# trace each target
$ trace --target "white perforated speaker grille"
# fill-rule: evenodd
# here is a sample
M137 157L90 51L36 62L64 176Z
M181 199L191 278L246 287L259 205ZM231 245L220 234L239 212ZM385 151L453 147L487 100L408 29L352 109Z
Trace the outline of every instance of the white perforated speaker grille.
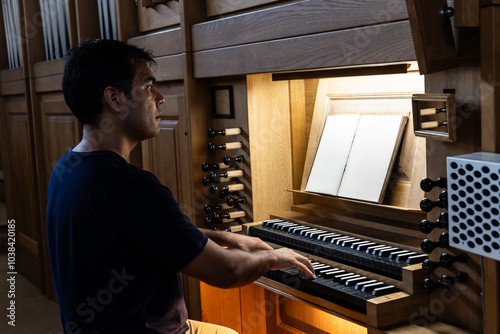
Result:
M500 154L478 152L470 154L447 158L448 200L450 245L457 248L498 260L500 260Z

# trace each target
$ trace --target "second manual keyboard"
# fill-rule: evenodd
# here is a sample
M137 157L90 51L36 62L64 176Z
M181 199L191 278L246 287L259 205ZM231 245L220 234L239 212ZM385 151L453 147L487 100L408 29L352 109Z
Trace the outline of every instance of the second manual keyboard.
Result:
M352 236L345 235L280 219L265 220L261 225L250 226L250 234L261 238L262 240L303 251L324 258L381 274L400 280L402 279L402 268L409 265L422 262L429 256L417 252L375 242Z

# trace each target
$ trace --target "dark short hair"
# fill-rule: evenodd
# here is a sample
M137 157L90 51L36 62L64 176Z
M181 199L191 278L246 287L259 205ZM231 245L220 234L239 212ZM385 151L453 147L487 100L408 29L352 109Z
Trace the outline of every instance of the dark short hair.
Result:
M103 94L106 87L111 86L124 92L129 99L131 96L132 84L137 67L142 62L155 65L151 52L116 40L92 40L83 42L78 46L68 51L62 84L65 101L78 120L83 124L97 125L100 116L102 112Z

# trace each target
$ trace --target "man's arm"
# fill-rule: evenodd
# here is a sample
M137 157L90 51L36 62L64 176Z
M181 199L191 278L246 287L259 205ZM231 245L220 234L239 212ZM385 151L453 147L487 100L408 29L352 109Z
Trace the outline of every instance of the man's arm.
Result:
M256 237L252 237L236 233L222 231L218 231L201 228L199 229L204 233L213 241L219 245L224 247L233 248L249 251L260 250L271 250L272 248L266 243Z
M269 270L276 270L286 268L296 268L312 278L315 278L313 267L308 259L287 248L282 248L275 250L244 251L239 249L224 249L209 238L202 252L180 271L184 274L197 278L210 285L222 288L228 288L242 286L251 283L260 277Z

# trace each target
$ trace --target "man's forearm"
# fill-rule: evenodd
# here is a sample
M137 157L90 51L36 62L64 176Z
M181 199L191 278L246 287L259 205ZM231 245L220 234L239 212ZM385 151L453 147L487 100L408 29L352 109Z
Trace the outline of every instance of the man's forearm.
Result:
M229 232L222 231L218 231L202 228L198 228L213 241L218 244L222 246L227 246L228 244L228 237Z

